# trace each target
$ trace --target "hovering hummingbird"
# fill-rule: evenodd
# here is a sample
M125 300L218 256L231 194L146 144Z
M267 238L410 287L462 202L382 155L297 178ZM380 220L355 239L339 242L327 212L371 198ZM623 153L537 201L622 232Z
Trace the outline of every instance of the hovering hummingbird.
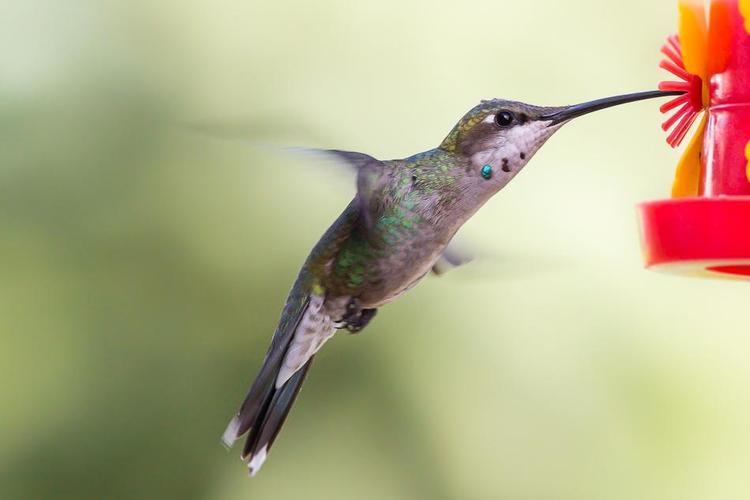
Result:
M295 399L317 351L341 328L355 334L368 325L380 307L392 301L411 288L430 272L461 264L461 257L448 246L456 232L472 215L516 176L546 141L568 121L591 112L624 103L678 94L682 92L649 91L606 98L572 106L544 107L497 99L482 101L462 118L438 147L404 159L381 161L362 153L334 150L323 151L356 170L356 196L315 246L301 269L288 297L262 366L243 403L223 435L222 441L229 447L241 436L248 433L241 457L247 464L251 477L259 471Z

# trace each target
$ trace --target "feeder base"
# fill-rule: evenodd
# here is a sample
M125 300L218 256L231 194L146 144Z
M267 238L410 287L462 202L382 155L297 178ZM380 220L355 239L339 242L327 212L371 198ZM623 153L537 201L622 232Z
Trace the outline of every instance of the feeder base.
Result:
M646 267L659 270L693 276L750 280L750 196L726 196L722 197L700 197L653 201L640 204L638 208L640 221L642 246Z

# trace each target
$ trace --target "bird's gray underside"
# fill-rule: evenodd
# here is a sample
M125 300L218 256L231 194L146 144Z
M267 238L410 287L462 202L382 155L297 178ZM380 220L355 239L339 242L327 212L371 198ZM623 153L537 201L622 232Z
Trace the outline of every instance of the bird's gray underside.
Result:
M340 326L338 323L344 315L350 297L327 297L313 294L309 296L308 305L294 333L284 356L282 364L275 383L277 389L283 386L290 377L306 364L309 359L331 338Z

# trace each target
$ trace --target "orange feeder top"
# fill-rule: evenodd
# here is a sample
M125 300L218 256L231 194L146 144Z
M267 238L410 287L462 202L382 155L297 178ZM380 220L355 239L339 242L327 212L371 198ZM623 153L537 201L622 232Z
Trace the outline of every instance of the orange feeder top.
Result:
M686 92L661 107L663 113L672 113L662 126L669 131L668 142L674 148L680 144L697 118L702 114L695 134L689 142L678 165L672 190L672 199L644 203L639 208L644 256L648 267L700 276L750 278L750 0L711 0L708 12L702 1L680 0L679 5L680 17L679 36L670 37L661 52L666 56L660 66L675 75L680 81L661 82L661 90L678 90Z

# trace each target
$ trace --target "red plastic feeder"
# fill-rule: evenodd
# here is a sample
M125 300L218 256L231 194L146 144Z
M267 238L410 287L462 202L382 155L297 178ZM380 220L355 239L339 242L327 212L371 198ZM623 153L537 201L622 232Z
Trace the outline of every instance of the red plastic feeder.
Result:
M664 130L673 129L667 141L674 147L680 143L700 113L705 112L697 132L684 153L677 170L672 199L644 203L639 206L642 243L646 267L689 275L745 279L750 279L750 169L748 165L750 133L750 0L712 0L707 22L704 5L694 1L680 1L680 38L671 37L661 51L668 57L660 65L680 78L681 82L662 82L659 87L664 90L682 90L687 92L661 107L663 112L676 111L663 125Z

